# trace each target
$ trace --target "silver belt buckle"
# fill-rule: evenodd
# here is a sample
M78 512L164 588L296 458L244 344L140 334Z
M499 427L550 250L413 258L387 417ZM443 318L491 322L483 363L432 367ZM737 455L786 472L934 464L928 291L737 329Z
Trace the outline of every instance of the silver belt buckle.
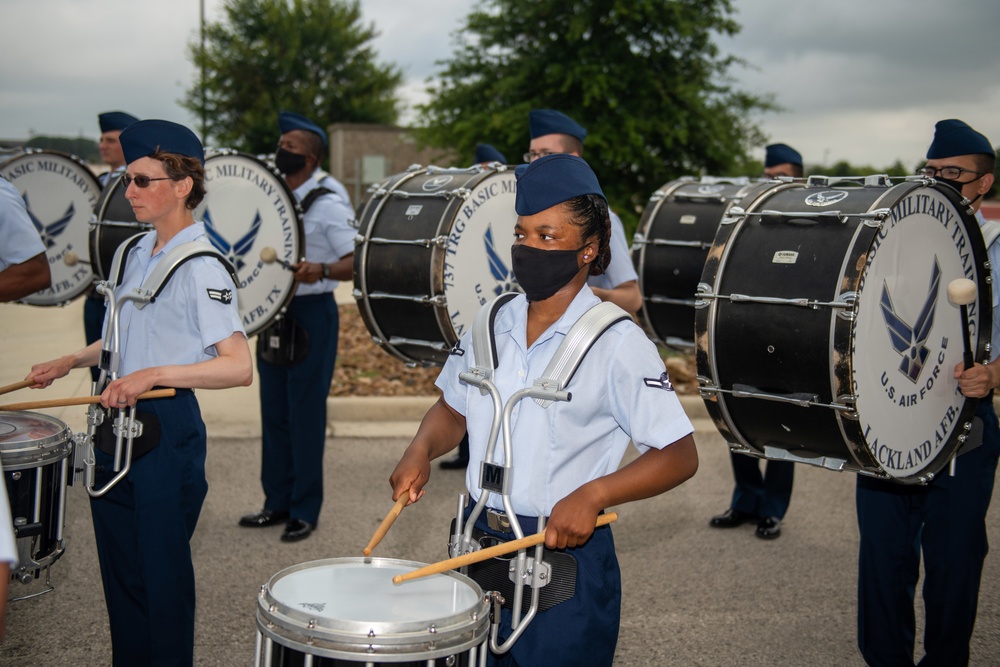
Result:
M509 519L505 513L490 508L486 508L486 512L487 524L491 530L510 533L511 532L511 525Z

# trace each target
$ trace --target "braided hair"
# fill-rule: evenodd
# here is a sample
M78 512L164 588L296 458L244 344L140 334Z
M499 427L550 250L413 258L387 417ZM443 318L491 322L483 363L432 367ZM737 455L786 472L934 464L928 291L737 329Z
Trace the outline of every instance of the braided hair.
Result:
M599 195L590 194L579 196L568 200L564 203L570 215L570 223L581 227L581 238L585 241L596 238L598 247L595 259L590 265L590 276L602 275L609 265L611 258L610 238L611 234L611 226L607 201Z

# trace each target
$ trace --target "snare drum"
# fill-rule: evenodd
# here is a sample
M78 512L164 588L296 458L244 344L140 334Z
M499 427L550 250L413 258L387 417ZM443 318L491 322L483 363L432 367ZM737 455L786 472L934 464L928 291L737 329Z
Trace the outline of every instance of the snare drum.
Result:
M730 209L720 226L699 284L695 331L701 394L719 430L735 450L759 456L814 464L837 470L849 470L906 483L926 483L946 465L966 438L978 402L960 394L952 371L963 359L963 326L959 308L948 301L947 287L953 279L968 278L978 285L978 299L967 308L975 358L983 359L992 326L991 299L986 249L975 218L950 187L914 178L894 185L885 177L869 177L854 184L815 176L806 183L777 183Z
M258 333L285 309L294 295L296 285L292 272L277 261L268 264L261 260L261 250L266 247L274 248L278 259L290 264L299 263L304 257L304 234L299 207L293 194L278 171L254 156L227 149L209 151L205 164L206 180L206 196L194 213L195 220L202 220L213 246L233 264L239 277L238 292L239 311L248 337Z
M92 212L101 192L100 182L83 161L72 155L50 150L26 149L12 156L0 157L0 175L16 187L24 199L27 211L42 239L51 272L51 286L21 299L25 303L41 306L64 305L83 294L92 284L93 276L89 261L87 235Z
M372 188L362 208L354 258L354 293L363 319L374 341L395 357L411 365L443 365L450 349L471 325L481 305L503 292L518 289L511 270L510 249L517 216L514 209L515 177L504 165L463 169L423 168L416 166Z
M484 651L489 627L488 605L479 586L466 576L450 571L394 585L391 578L423 567L422 563L382 558L338 558L308 562L279 571L260 590L257 612L257 643L253 665L280 667L294 665L334 666L359 663L426 666L478 665Z
M0 412L0 456L13 522L20 563L17 569L12 571L12 577L26 584L38 577L42 569L46 569L63 554L65 545L63 534L65 519L65 503L69 461L73 445L72 433L66 424L47 415L31 412Z
M100 280L107 280L115 252L120 244L137 234L153 230L152 224L137 221L131 205L125 197L126 188L122 186L121 175L111 179L101 192L90 227L89 242L89 250L93 271Z
M669 182L652 194L641 218L632 245L632 258L638 277L644 303L637 315L640 323L655 342L670 347L684 350L693 348L695 292L720 221L728 209L759 184L744 177L720 178L707 176L697 180L690 176Z

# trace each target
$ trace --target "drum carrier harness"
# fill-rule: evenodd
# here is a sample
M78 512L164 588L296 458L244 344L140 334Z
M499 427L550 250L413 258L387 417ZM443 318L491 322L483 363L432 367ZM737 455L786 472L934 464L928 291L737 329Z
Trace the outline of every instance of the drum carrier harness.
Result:
M544 409L556 401L571 401L572 395L566 388L583 359L600 336L618 321L631 319L625 311L610 302L602 302L589 309L570 329L548 364L542 377L534 380L532 386L516 391L504 405L494 381L494 374L499 362L494 335L494 323L499 309L519 293L507 292L496 297L478 311L473 324L472 338L476 364L458 376L461 380L479 388L482 394L491 396L494 412L485 456L480 465L479 480L480 496L463 527L464 510L469 496L460 493L454 530L449 543L450 556L454 557L480 550L482 546L473 535L473 528L491 494L499 495L516 539L524 538L524 534L511 503L510 493L513 449L511 439L511 417L517 402L530 397ZM503 654L510 649L539 611L541 589L552 582L552 565L542 560L545 548L543 543L535 546L533 558L521 549L508 566L508 578L513 584L511 635L501 644L498 640L501 607L507 602L498 591L490 591L487 595L492 602L490 648L494 653ZM494 462L498 436L502 429L504 464ZM533 590L527 613L521 617L525 585ZM575 576L571 588L547 606L552 606L572 597L575 592ZM538 532L544 531L545 517L538 516Z
M108 304L109 324L104 338L99 362L100 376L91 389L94 396L99 395L107 383L118 378L121 364L119 319L121 304L132 300L139 310L154 302L179 267L191 259L204 256L213 257L219 260L238 287L239 281L234 267L211 245L201 241L190 241L181 244L169 251L152 270L141 286L117 298L113 290L122 282L128 253L151 231L134 235L119 246L115 253L108 279L98 283L96 288ZM136 405L127 409L111 408L116 414L110 431L114 435L113 468L114 476L100 489L94 489L95 460L94 447L98 440L98 429L112 413L106 413L100 404L91 404L88 409L88 430L75 436L74 480L84 473L84 488L91 497L102 497L129 472L133 457L133 444L143 433L143 423L136 418ZM146 450L152 449L158 440L158 426L153 441Z

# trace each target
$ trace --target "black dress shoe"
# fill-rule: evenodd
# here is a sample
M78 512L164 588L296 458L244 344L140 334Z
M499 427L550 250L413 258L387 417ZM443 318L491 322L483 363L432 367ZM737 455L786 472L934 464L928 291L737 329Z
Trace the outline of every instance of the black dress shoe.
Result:
M710 520L710 526L718 528L731 528L736 527L756 518L756 516L731 508L722 514L714 517Z
M259 512L241 517L238 523L243 527L265 527L279 524L287 521L290 514L286 511L279 512L264 509Z
M287 542L295 542L307 538L315 528L313 524L297 519L293 519L288 521L281 536L281 540Z
M465 469L468 465L469 459L460 455L457 455L451 458L443 460L438 464L441 469Z
M780 537L781 529L781 520L775 517L764 517L757 523L756 533L757 537L764 539L775 539Z

